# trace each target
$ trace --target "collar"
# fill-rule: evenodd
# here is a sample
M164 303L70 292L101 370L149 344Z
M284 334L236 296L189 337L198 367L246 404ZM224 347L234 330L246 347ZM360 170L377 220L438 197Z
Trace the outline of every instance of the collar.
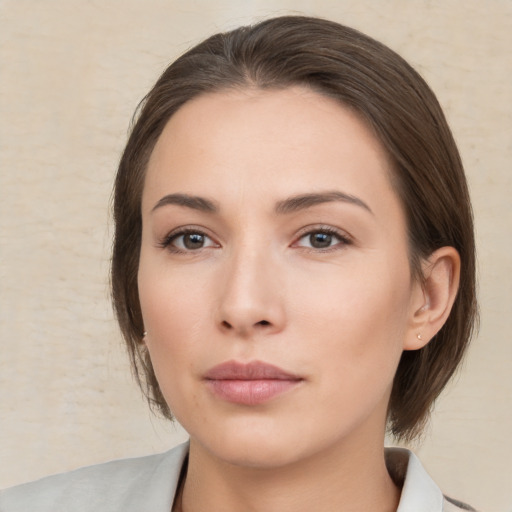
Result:
M401 496L397 512L443 512L444 497L441 491L424 468L418 458L410 451L405 448L385 448L386 466L392 478L402 489ZM189 443L187 442L170 451L174 458L171 497L175 494L181 468L188 454Z
M396 483L402 486L402 492L397 512L442 512L444 499L441 491L423 467L418 458L409 450L402 448L385 448L386 465L391 476Z

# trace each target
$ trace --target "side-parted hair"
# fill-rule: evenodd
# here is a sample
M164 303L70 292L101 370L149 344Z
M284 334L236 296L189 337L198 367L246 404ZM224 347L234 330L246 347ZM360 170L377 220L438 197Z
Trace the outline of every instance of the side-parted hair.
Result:
M168 418L173 418L159 387L148 355L141 342L144 328L138 294L137 277L142 233L141 202L147 164L154 147L167 122L182 105L202 94L231 89L280 89L299 85L336 100L357 113L379 140L391 163L393 185L403 207L407 221L411 272L415 279L422 279L421 262L442 246L453 246L461 257L461 278L458 293L449 318L435 337L423 349L403 352L395 377L388 410L388 429L395 437L408 441L421 433L434 402L460 363L469 342L477 317L475 286L475 253L472 213L467 185L459 153L441 108L434 94L418 73L394 51L358 31L327 20L298 16L286 16L271 19L225 33L216 34L189 50L168 67L139 106L130 136L121 158L115 182L113 210L115 225L111 278L114 309L128 349L135 375L150 404Z

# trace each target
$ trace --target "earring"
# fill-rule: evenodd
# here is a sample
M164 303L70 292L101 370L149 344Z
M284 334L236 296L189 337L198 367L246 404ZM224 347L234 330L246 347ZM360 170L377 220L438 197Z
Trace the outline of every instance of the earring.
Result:
M147 334L147 331L144 331L142 335L142 339L146 338Z
M422 340L422 336L421 333L418 333L417 335L417 339L420 340Z

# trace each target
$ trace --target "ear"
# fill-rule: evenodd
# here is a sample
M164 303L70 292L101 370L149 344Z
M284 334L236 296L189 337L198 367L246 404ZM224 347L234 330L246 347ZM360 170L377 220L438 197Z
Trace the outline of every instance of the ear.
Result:
M450 313L457 294L460 276L460 257L456 249L452 247L443 247L433 252L429 259L422 263L423 282L418 282L413 285L415 288L412 295L411 308L409 326L404 342L404 350L416 350L425 346L443 326Z

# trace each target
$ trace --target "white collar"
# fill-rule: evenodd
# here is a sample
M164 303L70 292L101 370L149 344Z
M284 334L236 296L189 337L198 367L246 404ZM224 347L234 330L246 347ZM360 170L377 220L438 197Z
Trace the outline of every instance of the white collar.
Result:
M396 512L443 512L446 508L446 504L450 510L451 508L450 504L447 504L441 491L424 468L415 454L408 450L403 448L390 447L385 449L386 466L390 474L397 485L402 487L401 497L398 508ZM183 461L188 453L188 443L181 446L181 457Z
M386 448L385 453L387 469L394 480L398 485L402 485L402 492L397 512L442 512L444 499L440 488L436 485L419 460L411 451L403 448Z

